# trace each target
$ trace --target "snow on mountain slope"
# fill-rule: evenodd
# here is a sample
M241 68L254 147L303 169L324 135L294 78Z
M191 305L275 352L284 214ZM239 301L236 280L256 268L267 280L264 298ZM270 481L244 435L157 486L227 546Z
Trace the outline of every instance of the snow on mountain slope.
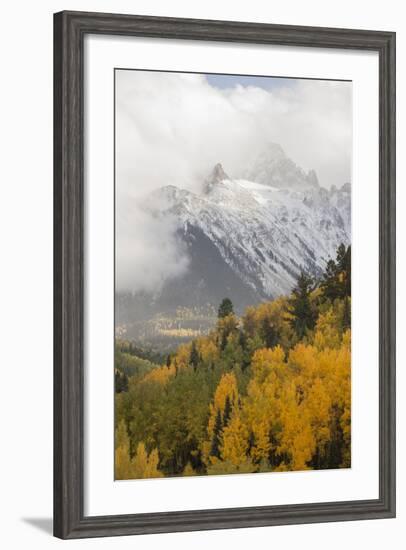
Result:
M159 215L171 216L178 221L180 235L186 236L191 228L197 228L215 245L223 259L239 277L262 298L270 298L290 291L300 270L304 269L316 276L322 272L328 259L335 256L336 249L341 242L348 244L350 240L350 197L347 190L335 190L331 193L319 186L301 191L294 189L282 189L243 179L232 180L224 174L224 179L219 180L217 175L222 169L221 165L217 165L203 193L199 194L169 186L161 188L149 197L148 204L153 211L159 203Z

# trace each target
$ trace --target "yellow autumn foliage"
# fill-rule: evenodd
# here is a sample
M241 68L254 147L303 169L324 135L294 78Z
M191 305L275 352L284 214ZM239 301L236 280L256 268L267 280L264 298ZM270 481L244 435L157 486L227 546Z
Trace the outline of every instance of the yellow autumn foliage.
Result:
M246 424L242 422L238 409L236 409L227 426L223 429L222 438L222 444L220 447L222 460L228 461L235 466L239 466L245 463L247 459L248 437L248 432Z
M241 317L234 314L231 301L225 298L220 306L216 326L206 335L199 335L189 342L181 344L168 355L138 349L133 343L117 340L116 369L115 479L126 479L200 475L338 468L351 467L351 307L350 269L344 267L350 260L350 249L340 248L335 266L330 262L318 284L302 273L291 295L249 307Z
M206 462L209 462L209 457L211 442L213 437L215 424L218 411L220 411L221 416L223 416L227 398L228 398L232 407L235 407L238 403L239 398L236 375L232 372L223 374L214 394L213 402L209 406L209 417L207 431L208 438L202 445L202 451Z
M129 449L129 439L124 421L122 419L116 431L115 454L115 479L119 480L124 479L131 479L152 478L163 477L163 474L158 470L159 458L157 449L153 449L149 455L147 452L144 443L139 443L136 450L135 456L131 459Z
M338 348L341 343L341 337L339 324L339 320L332 307L327 312L319 315L316 325L314 340L314 344L319 350L327 347Z
M289 323L290 315L287 309L287 301L286 297L280 297L270 302L266 302L254 307L253 306L246 308L245 313L242 319L244 329L249 336L254 337L258 332L258 327L265 328L273 330L278 341L284 349L288 349L293 336L293 332Z
M170 378L176 374L176 369L173 363L169 367L165 366L156 368L145 375L143 381L148 381L157 382L163 385L167 384Z
M305 470L311 468L315 456L321 465L332 451L331 443L341 430L346 449L350 446L350 330L341 336L332 329L332 314L329 310L318 323L314 345L299 343L286 356L281 346L258 349L253 356L251 366L251 377L247 389L247 394L239 399L227 426L222 428L220 449L221 457L215 459L209 456L209 442L204 447L207 464L217 465L216 469L221 472L220 461L236 467L246 463L247 459L251 459L254 467L269 462L273 470ZM213 402L210 406L210 414L208 426L209 441L212 437L218 408L223 411L227 394L236 396L236 382L233 373L227 373L222 378L216 390ZM346 452L341 458L340 466L349 466L351 453Z

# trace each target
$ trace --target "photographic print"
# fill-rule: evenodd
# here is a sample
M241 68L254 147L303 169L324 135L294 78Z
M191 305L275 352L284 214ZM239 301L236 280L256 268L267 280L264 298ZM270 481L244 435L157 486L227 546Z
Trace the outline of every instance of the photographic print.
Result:
M115 480L351 468L351 174L352 152L352 82L259 76L187 73L125 69L115 69Z

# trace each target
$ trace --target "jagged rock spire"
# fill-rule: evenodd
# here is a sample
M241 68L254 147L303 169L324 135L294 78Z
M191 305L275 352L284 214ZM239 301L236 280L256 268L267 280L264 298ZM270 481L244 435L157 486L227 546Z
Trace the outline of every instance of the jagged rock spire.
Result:
M225 179L229 179L228 175L225 172L223 168L221 163L217 163L214 167L209 178L212 182L213 183L218 183L223 180Z
M209 191L212 187L212 186L217 184L224 180L229 180L230 178L225 172L223 168L221 163L217 163L205 181L205 192Z

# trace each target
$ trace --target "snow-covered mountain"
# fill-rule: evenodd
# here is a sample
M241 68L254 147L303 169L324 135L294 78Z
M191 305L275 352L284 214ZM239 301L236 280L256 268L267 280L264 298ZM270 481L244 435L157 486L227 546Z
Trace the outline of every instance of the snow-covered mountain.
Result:
M177 222L177 236L187 251L189 262L187 273L180 279L168 281L157 296L140 295L121 297L118 302L118 313L124 323L133 317L159 311L168 311L179 306L189 307L210 305L216 307L224 296L229 296L240 312L245 306L290 292L301 269L319 277L328 259L334 257L339 243L350 244L351 233L350 184L345 184L339 189L321 187L313 170L306 173L289 159L278 145L273 145L238 179L229 178L220 163L216 165L198 193L171 185L164 186L150 194L144 201L144 207L156 216L169 217Z

